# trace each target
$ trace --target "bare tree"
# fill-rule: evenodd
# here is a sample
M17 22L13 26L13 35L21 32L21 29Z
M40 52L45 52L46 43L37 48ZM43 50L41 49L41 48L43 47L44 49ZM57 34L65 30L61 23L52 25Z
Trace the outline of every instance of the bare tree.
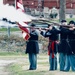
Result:
M60 17L59 21L63 20L64 18L65 20L66 8L66 0L58 0L60 1L60 5L59 14L59 19Z
M42 1L42 9L44 9L44 0L40 0Z

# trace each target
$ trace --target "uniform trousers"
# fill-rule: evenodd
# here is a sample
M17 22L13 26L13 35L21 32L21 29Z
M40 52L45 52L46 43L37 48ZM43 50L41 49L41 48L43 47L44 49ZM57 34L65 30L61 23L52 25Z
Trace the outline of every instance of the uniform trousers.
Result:
M33 53L29 53L29 58L30 68L28 69L32 70L35 70L37 67L37 54Z
M64 71L69 71L71 66L72 71L75 71L75 55L66 55L66 59L65 62L66 60Z
M64 53L59 53L59 61L60 71L63 71L65 66L65 62L66 56Z
M54 53L54 58L52 58L52 53L50 53L49 57L49 61L50 69L48 70L57 70L57 55L58 54Z

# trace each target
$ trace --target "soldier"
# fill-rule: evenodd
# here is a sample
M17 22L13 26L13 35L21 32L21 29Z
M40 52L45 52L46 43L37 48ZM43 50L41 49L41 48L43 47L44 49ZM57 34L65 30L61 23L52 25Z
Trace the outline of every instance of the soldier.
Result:
M50 25L48 25L48 27L45 33L40 29L41 33L41 35L43 35L45 37L49 37L48 51L49 58L49 62L50 68L49 70L57 70L57 54L56 56L57 52L57 43L56 42L58 38L57 32L58 34L58 32L56 28Z
M37 68L37 55L39 52L38 37L38 34L36 30L35 29L35 24L31 24L30 31L30 37L27 43L26 52L27 53L29 54L29 61L30 65L29 70L36 70Z
M60 37L59 50L58 49L59 55L59 61L60 71L63 71L64 70L65 62L65 58L66 60L65 55L67 54L65 54L68 46L67 41L67 33L68 29L62 26L60 26L59 30L60 28L60 35L59 33ZM67 21L66 20L62 20L61 23L61 25L67 25Z
M66 60L64 61L66 61L64 71L69 71L71 66L72 71L75 71L75 27L71 27L73 28L69 28L68 35L68 46L69 46L67 50L66 56ZM75 26L75 23L72 19L69 23L70 26Z

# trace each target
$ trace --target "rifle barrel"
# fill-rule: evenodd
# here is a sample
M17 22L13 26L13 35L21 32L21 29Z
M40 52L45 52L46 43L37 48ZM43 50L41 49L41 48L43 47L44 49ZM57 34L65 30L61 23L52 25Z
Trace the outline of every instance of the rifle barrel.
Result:
M56 26L62 26L68 28L70 28L75 27L75 26L68 25L64 25L54 22L46 20L44 21L45 20L41 20L37 22L42 23L44 23L52 25L54 24ZM53 24L50 24L51 23Z
M36 29L40 29L41 28L43 30L47 30L47 28L39 27L33 27ZM32 28L29 26L21 26L27 28Z

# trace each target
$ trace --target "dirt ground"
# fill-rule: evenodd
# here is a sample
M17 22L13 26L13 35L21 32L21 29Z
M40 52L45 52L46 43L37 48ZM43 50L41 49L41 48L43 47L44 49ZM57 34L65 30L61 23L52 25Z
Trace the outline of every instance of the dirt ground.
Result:
M18 57L14 59L14 57L10 60L9 56L8 58L3 58L3 60L0 56L0 75L11 75L11 72L7 72L7 70L5 70L5 67L9 65L10 64L17 63L21 64L19 63L23 64L21 63L25 64L23 63L27 64L21 68L23 68L23 70L27 71L27 70L29 66L30 65L26 63L28 63L28 61L27 57L23 57L25 56L21 57ZM71 72L62 72L58 70L54 71L49 71L49 64L44 65L42 64L38 64L38 66L37 70L34 70L40 72L44 72L44 75L51 75L49 74L54 75L75 75L75 72L69 71ZM48 64L48 57L45 57L45 60L44 58L43 60L44 57L40 56L38 58L38 63L43 62L47 62Z
M10 60L4 59L0 59L0 75L9 75L10 72L8 72L5 70L6 66L8 66L10 64L15 62L15 60Z

